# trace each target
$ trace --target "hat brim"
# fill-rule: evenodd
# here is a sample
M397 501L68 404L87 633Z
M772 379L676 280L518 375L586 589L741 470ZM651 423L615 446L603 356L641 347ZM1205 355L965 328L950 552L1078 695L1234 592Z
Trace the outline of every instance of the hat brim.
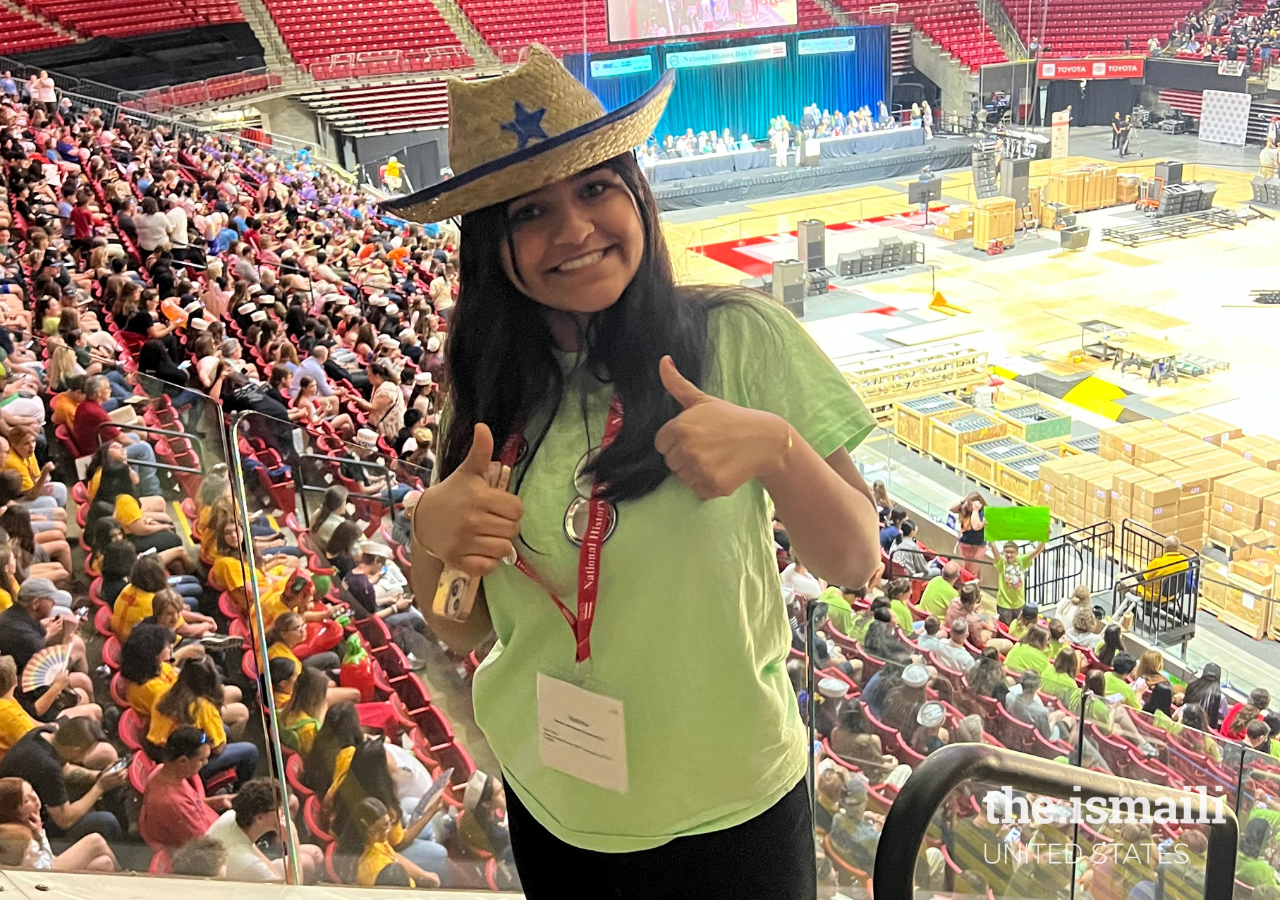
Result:
M436 222L512 199L572 176L635 148L651 135L664 111L674 84L675 71L669 69L652 87L636 100L592 121L469 170L455 177L406 196L385 201L378 206L395 217L418 223Z

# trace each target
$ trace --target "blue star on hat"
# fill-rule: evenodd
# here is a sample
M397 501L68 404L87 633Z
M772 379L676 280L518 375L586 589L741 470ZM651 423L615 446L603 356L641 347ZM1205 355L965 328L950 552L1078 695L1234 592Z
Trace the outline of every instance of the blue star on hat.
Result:
M508 131L516 136L518 143L517 149L524 149L532 138L547 139L548 137L540 124L547 108L543 107L533 110L526 109L520 101L515 101L514 106L514 120L500 125L501 130Z

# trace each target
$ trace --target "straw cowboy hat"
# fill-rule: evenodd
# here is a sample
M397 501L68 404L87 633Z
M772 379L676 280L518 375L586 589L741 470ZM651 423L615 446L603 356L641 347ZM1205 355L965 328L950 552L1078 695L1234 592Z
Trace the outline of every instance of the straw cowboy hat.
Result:
M633 149L650 135L662 116L674 82L674 71L668 70L654 86L634 101L607 114L596 97L567 71L544 46L533 44L526 62L512 73L481 81L449 81L449 158L456 177L406 196L385 201L380 207L398 217L421 223L435 222L506 201L564 179Z

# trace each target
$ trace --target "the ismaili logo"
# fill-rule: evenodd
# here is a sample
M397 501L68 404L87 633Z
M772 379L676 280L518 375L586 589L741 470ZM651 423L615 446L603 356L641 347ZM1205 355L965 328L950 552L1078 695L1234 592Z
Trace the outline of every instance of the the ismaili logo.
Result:
M1154 802L1145 797L1114 796L1082 798L1078 796L1060 800L1045 796L1016 796L1009 785L1001 789L989 791L982 800L987 820L995 824L1009 825L1014 823L1040 825L1087 824L1091 826L1128 823L1191 824L1219 824L1225 822L1223 797L1209 797L1204 785L1187 789L1199 797L1179 800L1173 797L1159 797ZM1077 792L1081 789L1077 786L1072 790Z

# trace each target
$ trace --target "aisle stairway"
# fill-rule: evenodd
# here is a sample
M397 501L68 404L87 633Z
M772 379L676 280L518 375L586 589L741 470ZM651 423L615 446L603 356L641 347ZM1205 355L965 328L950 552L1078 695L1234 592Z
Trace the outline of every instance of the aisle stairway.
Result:
M263 48L264 57L267 67L274 72L282 74L296 71L296 64L279 30L262 0L237 0L246 22L251 27Z

